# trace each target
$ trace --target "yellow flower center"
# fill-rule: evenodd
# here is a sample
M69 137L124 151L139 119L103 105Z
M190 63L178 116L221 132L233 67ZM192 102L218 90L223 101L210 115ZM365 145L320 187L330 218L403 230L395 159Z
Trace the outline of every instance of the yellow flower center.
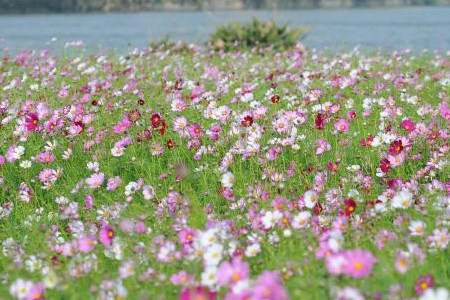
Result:
M357 261L354 265L355 269L359 270L363 267L362 263L358 262Z

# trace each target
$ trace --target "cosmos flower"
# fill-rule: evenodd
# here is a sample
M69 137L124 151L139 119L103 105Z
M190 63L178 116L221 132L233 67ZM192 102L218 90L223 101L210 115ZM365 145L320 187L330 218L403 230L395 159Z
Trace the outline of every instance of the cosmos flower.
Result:
M37 114L33 113L28 113L28 115L25 119L26 125L27 130L31 131L35 131L39 129L38 128L39 118Z
M339 121L334 124L335 129L338 131L343 132L347 132L349 129L349 125L350 125L348 121L344 119L340 119Z
M232 188L234 184L234 176L231 172L227 172L222 175L222 177L221 182L223 187L228 188Z
M366 277L370 275L373 267L377 260L372 254L371 252L363 250L357 249L355 250L350 250L346 251L344 256L345 260L343 267L343 273L347 275L355 278L359 278Z
M445 288L443 287L439 287L441 288L433 289L426 289L422 295L417 299L421 300L446 300L450 299L450 295L449 291Z
M95 189L99 188L103 183L105 178L104 173L94 173L94 174L87 178L86 180L86 184L88 184L90 188Z
M306 191L304 195L304 203L306 207L310 209L314 208L319 198L319 196L316 192L309 190L311 191Z
M417 294L422 295L426 290L431 289L434 287L434 280L432 276L430 275L423 275L417 279L415 283L415 287L414 289Z
M397 208L406 209L410 207L413 202L412 193L409 191L404 189L396 193L392 200L392 206L393 208Z
M224 285L222 286L231 284L232 285L236 284L240 281L248 279L249 274L249 267L248 263L247 263L242 260L234 257L231 261L227 261L222 263L219 267L218 276L217 276L219 284Z
M109 246L112 244L113 240L115 237L115 233L112 227L108 225L104 225L101 229L99 233L99 240L101 244Z
M217 296L217 292L213 292L206 288L204 287L199 286L191 288L187 288L182 291L180 295L179 300L195 300L199 299L210 300L215 300Z
M195 123L189 126L189 134L193 137L199 138L200 137L203 135L203 131L200 125L196 123Z

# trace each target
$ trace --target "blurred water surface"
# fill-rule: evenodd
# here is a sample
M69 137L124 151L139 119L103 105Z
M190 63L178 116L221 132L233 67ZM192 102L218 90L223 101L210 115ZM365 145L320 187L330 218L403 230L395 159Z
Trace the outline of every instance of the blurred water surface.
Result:
M450 50L450 7L405 7L399 8L335 9L274 11L158 12L90 14L48 14L26 15L0 15L0 48L8 47L11 51L16 52L22 49L41 49L47 47L60 48L63 43L82 39L90 50L105 49L123 49L128 46L139 47L147 45L149 41L159 40L167 36L174 41L201 42L207 40L210 34L218 25L233 21L247 22L256 17L266 20L273 19L281 23L289 22L291 26L309 26L311 30L304 42L307 46L324 49L351 48L358 45L368 48L401 49L405 48ZM56 42L50 42L53 38L57 38Z

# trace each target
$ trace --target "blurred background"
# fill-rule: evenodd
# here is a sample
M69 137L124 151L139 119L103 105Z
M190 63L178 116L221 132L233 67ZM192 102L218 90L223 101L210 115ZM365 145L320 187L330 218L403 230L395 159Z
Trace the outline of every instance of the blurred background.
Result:
M13 53L23 49L61 48L61 45L80 45L82 40L88 50L109 49L124 49L130 47L142 47L148 45L150 41L156 41L167 38L175 42L181 41L196 43L207 41L211 33L219 26L231 21L248 22L254 17L264 20L274 20L280 24L289 23L290 27L308 26L310 30L302 42L309 47L333 50L361 46L370 49L403 49L408 48L438 50L450 50L450 0L199 0L0 0L0 47L10 49Z

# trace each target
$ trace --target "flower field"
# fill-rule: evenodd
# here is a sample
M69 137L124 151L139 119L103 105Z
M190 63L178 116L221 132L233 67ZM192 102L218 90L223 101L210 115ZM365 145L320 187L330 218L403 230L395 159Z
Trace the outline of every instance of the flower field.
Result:
M450 299L450 164L450 52L347 52L328 54L298 47L288 52L261 50L227 53L217 52L198 46L165 46L131 50L126 54L90 54L72 44L61 54L25 51L14 55L4 54L0 65L0 299L228 299L276 300L291 299Z

